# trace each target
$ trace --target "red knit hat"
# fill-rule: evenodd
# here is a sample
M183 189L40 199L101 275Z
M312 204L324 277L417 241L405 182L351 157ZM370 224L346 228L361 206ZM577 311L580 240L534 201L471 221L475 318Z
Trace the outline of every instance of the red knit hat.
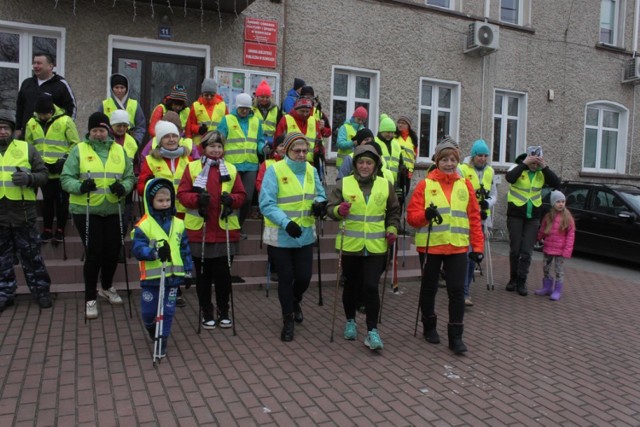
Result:
M257 87L255 93L256 96L272 96L272 92L271 88L267 82L266 80L262 80L258 86Z
M360 106L356 108L353 114L353 117L356 118L361 118L362 120L366 120L368 116L368 113L364 106Z

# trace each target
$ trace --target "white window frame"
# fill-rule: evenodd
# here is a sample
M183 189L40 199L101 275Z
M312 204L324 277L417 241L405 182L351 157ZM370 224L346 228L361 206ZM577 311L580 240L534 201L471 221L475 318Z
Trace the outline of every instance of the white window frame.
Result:
M419 95L418 114L418 125L416 130L418 137L418 154L420 154L420 145L422 141L421 135L423 134L422 125L422 114L424 110L431 110L431 127L429 130L429 138L430 144L428 157L418 155L417 162L420 164L427 164L431 162L431 158L435 151L435 147L439 139L437 125L438 111L446 111L450 113L450 129L443 134L451 136L450 137L459 142L459 128L461 97L461 86L460 82L421 77L419 81L418 91ZM438 100L438 93L441 88L446 88L451 90L451 103L450 107L446 108L433 105L434 100ZM423 96L422 87L425 82L433 86L432 93L432 106L423 106L422 98Z
M19 69L19 85L26 79L33 76L32 67L33 54L32 41L33 37L39 37L54 38L57 40L56 47L56 66L53 70L60 75L64 75L65 69L65 57L66 29L62 27L46 26L29 24L0 20L0 32L12 33L20 35L19 44L19 63L0 62L1 68Z
M492 123L491 127L492 131L492 136L491 138L492 146L495 139L494 128L495 130L495 119L501 118L500 149L497 160L493 160L493 150L497 147L492 147L492 163L495 165L503 165L505 166L513 164L514 158L513 161L506 158L507 132L508 120L515 118L518 122L517 138L515 150L515 154L524 152L526 147L526 142L528 110L528 94L525 92L494 88L492 107ZM518 116L513 116L508 115L508 97L514 97L518 98ZM502 114L496 114L496 96L499 95L503 96Z
M502 6L502 0L501 0L498 11L498 19L503 22L515 25L522 26L529 25L531 21L531 6L532 0L517 0L518 4L518 11L517 22L503 21L501 16Z
M429 2L432 0L424 0L426 6L436 7L447 10L459 10L457 7L461 4L462 0L449 0L449 7L432 4Z
M345 66L333 65L331 77L331 87L330 110L328 116L331 121L333 117L333 104L335 100L347 102L346 120L350 119L355 109L354 106L357 102L369 102L368 119L368 129L377 129L379 116L378 108L379 104L380 84L380 72L376 70ZM347 96L338 96L334 94L334 79L336 73L345 73L349 75L348 80ZM366 77L371 79L370 91L370 95L369 99L361 98L355 96L356 89L356 77ZM328 158L337 158L337 152L332 149L333 145L333 141L329 142Z
M584 118L584 128L582 158L582 172L608 173L624 173L627 159L627 140L629 116L629 111L624 105L604 100L590 102L585 105ZM611 128L606 128L602 126L602 122L603 116L602 111L612 111L619 114L619 118L618 137L616 149L616 164L614 169L606 169L600 168L601 156L602 131ZM588 168L584 166L586 147L586 129L596 129L598 132L596 150L596 168ZM600 110L598 117L599 122L597 126L587 125L587 110L593 108Z
M601 0L600 24L601 24L602 17L602 6L605 1L610 2L614 5L612 29L612 40L609 42L605 42L600 39L600 34L598 38L599 42L605 45L620 47L623 47L624 41L624 30L626 5L625 0ZM601 25L599 27L599 34L602 27Z
M249 94L254 98L255 87L251 88L252 76L268 76L269 84L272 90L274 104L279 105L280 83L280 74L278 73L259 70L253 70L236 68L222 67L214 67L214 79L218 84L218 93L225 98L225 102L229 110L232 111L236 106L236 96L232 96L221 88L221 84L219 73L224 72L237 73L244 74L245 78L245 83L243 92Z

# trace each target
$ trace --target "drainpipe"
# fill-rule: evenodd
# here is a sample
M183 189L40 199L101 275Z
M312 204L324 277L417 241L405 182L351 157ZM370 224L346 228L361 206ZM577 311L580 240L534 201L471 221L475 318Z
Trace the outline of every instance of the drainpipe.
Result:
M284 86L285 70L285 59L286 43L287 21L288 0L283 0L283 13L282 36L281 69L281 77L280 94L281 92L280 101L281 106L286 95L284 91L285 85Z
M485 22L489 19L490 13L490 0L484 0L484 14Z

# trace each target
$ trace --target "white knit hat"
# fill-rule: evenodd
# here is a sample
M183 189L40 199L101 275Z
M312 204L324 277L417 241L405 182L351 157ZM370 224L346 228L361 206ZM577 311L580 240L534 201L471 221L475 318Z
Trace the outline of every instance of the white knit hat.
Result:
M173 123L167 121L159 120L155 126L156 140L159 144L163 137L169 134L174 134L180 136L178 129Z
M111 114L110 122L111 126L115 126L117 124L125 124L130 125L129 116L129 114L124 110L118 109Z
M252 101L251 96L245 93L242 93L237 96L236 101L236 107L240 108L241 107L252 108Z
M565 195L561 192L557 190L553 190L550 196L550 202L551 206L554 206L557 201L561 200L565 200Z

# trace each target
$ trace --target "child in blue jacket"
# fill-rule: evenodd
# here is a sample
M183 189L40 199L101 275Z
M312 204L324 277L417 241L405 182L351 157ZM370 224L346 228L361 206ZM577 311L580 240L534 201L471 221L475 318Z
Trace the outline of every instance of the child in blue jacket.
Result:
M190 249L183 221L176 217L174 185L168 180L163 178L154 178L147 183L144 194L145 215L139 220L131 234L133 245L132 249L135 257L139 260L142 293L141 298L141 311L143 323L151 338L155 339L156 325L155 320L157 313L160 280L162 264L166 261L165 278L164 315L160 356L166 356L166 346L176 308L176 298L178 286L184 283L187 289L191 286L193 266Z

